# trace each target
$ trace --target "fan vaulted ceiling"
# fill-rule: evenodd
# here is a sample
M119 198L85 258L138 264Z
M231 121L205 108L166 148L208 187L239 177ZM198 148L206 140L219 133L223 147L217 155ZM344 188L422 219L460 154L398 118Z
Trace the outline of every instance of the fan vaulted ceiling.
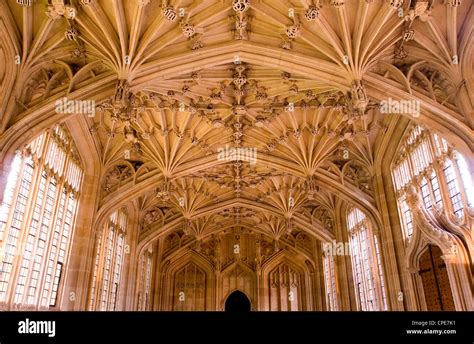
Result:
M69 127L80 122L87 127L92 149L86 158L100 166L102 199L99 205L99 217L132 200L140 210L142 226L140 238L145 242L174 230L182 230L200 239L228 228L238 227L249 228L275 240L295 231L303 231L321 240L332 240L333 215L338 200L357 204L379 222L372 180L383 147L390 144L397 127L407 125L399 115L380 114L379 101L389 98L419 100L422 111L417 120L442 132L456 132L458 149L472 149L472 93L472 4L468 1L352 0L291 1L235 0L171 1L147 0L35 0L1 1L1 32L0 56L5 63L0 69L1 94L14 93L15 103L6 103L0 125L4 153L21 137L27 138L55 123L66 121ZM94 100L98 106L95 116L54 113L54 102L64 97L79 100ZM256 163L243 159L218 159L219 150L233 147L256 150ZM16 90L9 86L15 78L22 81ZM21 68L15 64L14 56L22 60Z

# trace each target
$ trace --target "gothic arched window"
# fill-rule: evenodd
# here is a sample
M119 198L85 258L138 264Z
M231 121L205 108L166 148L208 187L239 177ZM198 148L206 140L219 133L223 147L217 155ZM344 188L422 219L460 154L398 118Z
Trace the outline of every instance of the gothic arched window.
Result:
M128 247L125 242L126 231L127 227L127 214L125 209L121 209L112 213L109 219L105 223L102 231L97 234L96 238L95 259L90 291L89 304L89 310L113 311L117 309L118 294L120 285L124 254L128 252Z
M357 302L359 310L366 311L388 310L387 304L382 264L377 236L372 233L370 222L362 211L357 208L353 208L348 212L347 219L347 226L349 233L351 252L350 251L353 273Z
M21 152L17 152L12 163L0 209L0 253L0 292L0 303L7 307L46 309L50 307L56 307L63 275L67 261L78 205L78 201L83 172L72 140L65 127L59 126L52 130L49 130L36 138Z
M443 173L444 171L445 181L447 186L449 198L451 203L453 212L458 218L462 218L464 214L463 208L463 203L461 197L460 191L454 169L454 165L452 163L450 159L446 158L444 162Z
M413 232L413 219L411 209L410 209L404 196L399 199L399 205L402 218L403 227L404 231L404 234L406 238L410 238L412 236Z
M467 163L463 156L452 148L444 138L423 128L419 124L410 129L401 144L399 158L395 161L392 172L398 200L399 211L405 239L409 238L413 230L411 223L411 212L406 204L405 197L406 188L414 184L420 193L425 209L430 210L435 206L444 207L444 211L463 222L465 215L465 209L473 206L474 198L474 191L471 174Z
M323 266L324 276L326 295L326 306L328 311L337 311L338 309L337 295L335 270L334 255L327 253L329 252L324 252L323 248Z
M463 155L456 153L455 158L461 177L461 182L465 189L466 201L468 207L474 207L474 185L472 177L472 170L470 173L468 165Z
M149 310L150 304L151 278L152 280L152 260L153 252L151 246L141 255L140 262L140 275L138 297L138 311L144 311Z

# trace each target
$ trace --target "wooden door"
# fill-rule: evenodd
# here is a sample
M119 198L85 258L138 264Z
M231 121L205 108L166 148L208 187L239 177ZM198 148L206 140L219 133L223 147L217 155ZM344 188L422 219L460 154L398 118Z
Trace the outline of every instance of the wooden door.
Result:
M441 256L442 256L442 252L440 248L432 245L428 245L428 249L424 252L420 258L419 264L420 268L419 273L421 277L422 281L426 304L428 311L454 311L455 309L453 298L445 263Z

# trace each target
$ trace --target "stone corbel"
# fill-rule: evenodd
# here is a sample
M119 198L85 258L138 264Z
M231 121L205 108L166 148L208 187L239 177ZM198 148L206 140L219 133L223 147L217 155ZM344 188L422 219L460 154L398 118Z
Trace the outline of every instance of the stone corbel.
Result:
M434 208L433 216L442 227L446 228L446 230L464 239L464 243L466 244L471 261L472 263L474 260L474 244L471 232L468 226L460 224L455 223L451 221L441 207L437 205Z
M416 188L413 185L408 188L406 195L408 206L412 209L414 228L414 232L407 251L408 266L412 267L416 265L415 260L416 253L424 246L422 242L424 238L437 245L442 249L443 253L452 252L456 251L456 241L454 235L443 229L436 223L436 221L426 209L422 206L421 201Z
M408 267L412 269L417 267L417 260L423 249L426 245L426 241L434 244L440 247L445 261L454 300L457 310L472 310L473 306L472 299L472 269L469 265L469 255L463 242L458 236L450 232L444 228L442 223L438 222L436 218L421 205L421 200L413 185L407 193L407 202L412 210L414 227L415 229L407 251L407 257Z

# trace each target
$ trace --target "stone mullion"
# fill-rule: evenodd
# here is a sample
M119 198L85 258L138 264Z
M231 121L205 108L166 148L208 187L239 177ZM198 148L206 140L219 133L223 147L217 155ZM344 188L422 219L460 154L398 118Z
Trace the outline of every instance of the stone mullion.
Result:
M107 294L105 297L106 299L106 305L105 310L108 311L110 303L114 301L111 300L114 276L115 274L115 265L117 261L118 240L121 233L120 234L121 229L119 223L113 225L114 228L112 244L112 250L110 264L109 276ZM125 246L125 236L123 244ZM116 293L118 293L118 289L117 287ZM117 222L118 220L118 213L117 215ZM114 306L117 307L116 303ZM122 254L123 256L123 251Z
M378 234L373 231L373 226L369 220L365 218L368 241L369 239L370 259L372 268L372 272L374 275L374 291L376 298L377 306L378 310L383 310L383 303L382 280L385 277L383 261L380 255L381 267L382 271L381 272L378 266L378 260L377 251L375 245L375 240L374 236ZM378 242L378 246L380 254L381 255L380 245L381 247L380 236L377 238ZM388 303L388 297L386 294L387 298Z
M334 255L334 262L336 269L337 276L336 283L340 287L337 291L339 310L352 310L356 307L355 300L355 288L353 281L352 266L351 257L346 255L340 256ZM343 242L349 242L349 235L344 218L343 213L347 208L342 205L342 201L339 200L335 213L335 224L336 240ZM354 287L351 289L351 283Z
M355 231L354 235L350 234L350 238L351 242L354 242L353 236L355 237L357 238L356 242L357 246L357 250L359 258L359 266L361 274L361 283L363 284L362 291L362 292L364 296L366 307L367 305L368 298L367 289L368 291L367 281L364 275L364 270L365 270L361 244L359 235L361 234ZM360 310L362 310L362 300L360 300L360 287L356 285L357 282L354 278L354 287L356 295L356 300L359 299ZM352 258L352 253L351 255L351 260ZM356 269L357 270L357 266ZM357 275L357 271L356 272Z
M153 288L151 288L152 294L151 303L151 310L155 311L159 311L163 310L164 304L163 299L165 286L163 282L162 275L162 262L164 250L164 238L162 237L157 239L155 245L156 251L153 268Z
M107 284L107 292L105 296L105 311L108 311L109 306L111 281L111 277L113 270L115 246L116 245L117 231L115 224L110 223L108 228L107 235L107 244L106 249L104 253L103 265L104 269L102 271L102 284L101 282L102 287L101 291L99 295L100 296L106 285L104 280L105 266L107 259L109 239L108 234L109 236L110 227L114 228L112 233L111 251L111 255L109 269L109 274Z
M433 134L430 133L428 136L428 140L430 149L430 154L432 157L432 165L430 170L429 168L430 174L428 177L427 175L427 180L430 192L431 199L433 207L437 204L432 183L430 179L430 178L433 173L437 176L439 188L441 193L442 194L441 184L441 180L439 174L439 164L438 162L439 158L437 155L437 151L438 149L434 141ZM441 198L443 201L443 196L441 195Z
M56 186L56 192L55 199L56 203L54 206L54 212L52 212L50 227L50 236L49 241L46 245L47 249L43 258L43 268L40 273L40 277L38 280L38 285L37 289L38 295L38 307L41 308L42 297L41 292L43 287L45 283L45 278L49 261L49 257L51 253L52 242L56 228L56 224L57 218L59 211L60 201L62 196L63 182L59 183L59 181ZM50 289L48 293L47 302L46 308L49 308L49 303L53 288L54 278L55 280L56 267L59 253L62 235L62 229L64 228L64 224L66 213L67 207L69 200L66 193L66 195L63 212L63 217L60 224L60 229L58 237L57 248L56 256L54 258L54 262L52 268L52 272L50 284ZM56 296L58 300L58 298L60 289L58 284L58 292ZM65 268L64 264L62 268Z
M121 266L119 273L118 285L116 295L116 309L121 310L133 310L135 306L133 303L134 297L136 294L136 288L139 283L137 280L139 268L139 256L137 250L138 234L140 230L136 211L127 212L126 230L119 229L123 237L122 257ZM145 251L145 259L149 252ZM132 297L128 297L129 294Z
M37 307L41 307L41 291L45 281L45 278L49 261L49 256L51 252L52 248L52 241L54 236L55 230L56 219L60 204L59 205L59 201L61 196L62 188L62 178L53 175L55 174L51 170L51 175L49 175L46 184L44 199L44 206L46 205L49 186L53 177L56 178L56 188L53 201L52 206L48 231L48 236L45 243L45 248L44 253L42 258L42 262L41 266L43 267L40 271L36 291ZM53 265L52 270L49 294L51 294L54 279L55 267ZM57 250L59 250L60 238L57 246ZM41 216L41 220L44 216L45 209L43 209L43 216ZM31 280L29 275L27 281ZM37 241L40 239L38 234ZM29 273L31 276L32 268ZM67 199L65 203L67 205ZM48 303L48 309L49 307L49 301ZM40 226L41 228L41 221Z
M103 268L105 257L104 253L106 248L107 243L108 231L108 219L106 224L102 224L101 227L105 227L96 232L96 237L94 243L94 249L93 264L95 264L97 256L99 257L97 267L95 281L95 286L92 285L94 270L92 273L90 280L87 287L86 296L86 307L88 307L93 311L98 310L98 306L100 302L100 292L102 289L102 280ZM90 294L93 287L94 287L94 295ZM91 300L92 296L94 298L94 302L95 303L91 304ZM98 247L99 234L100 236L100 246Z
M445 160L443 159L447 158L444 155L439 158L437 166L439 171L438 176L438 181L443 201L444 211L448 218L452 218L453 215L454 217L454 213L449 193L445 174L444 170Z
M103 227L101 230L101 244L96 255L99 255L99 262L97 268L96 284L94 292L94 301L93 310L99 310L100 302L101 292L103 288L103 278L104 266L106 257L106 253L108 245L108 240L111 223L109 218L107 218L106 222L99 227ZM97 248L97 242L98 238L97 236L94 244ZM86 297L90 300L90 294ZM94 265L96 256L94 256ZM90 285L89 290L91 289L92 285Z
M146 261L145 262L146 257L143 253L139 258L137 263L138 265L137 272L136 272L138 277L136 281L137 287L135 292L132 298L132 310L136 310L141 311L144 303L143 301L144 295L144 282L146 278L146 267L145 269Z
M323 311L327 309L325 293L328 293L325 289L324 277L323 254L320 241L316 241L313 245L313 258L315 266L315 271L309 274L311 281L311 291L313 294L313 306L315 310Z
M428 168L425 172L423 176L425 178L427 183L426 184L428 188L430 202L434 208L436 204L436 197L435 199L434 189L431 180L431 175L434 171L434 169L432 168ZM421 191L421 179L420 181L419 188L422 200L423 205L424 207L423 195Z
M114 286L113 282L115 275L115 266L117 262L118 241L121 231L120 225L117 223L113 225L114 228L112 244L112 250L110 263L110 267L108 285L108 291L106 297L106 310L108 311L111 303L113 300L111 299L112 295L112 290ZM125 236L123 244L125 246ZM118 287L116 292L118 294ZM118 214L117 216L117 222L118 220ZM117 305L115 303L115 308Z
M152 245L151 267L150 278L150 296L146 310L151 310L151 311L155 310L154 308L155 296L156 298L155 292L156 288L160 288L157 284L156 275L156 271L159 263L160 255L159 257L160 251L160 247L158 239ZM137 298L139 294L135 293L135 298ZM135 302L136 303L137 299Z
M263 303L261 290L263 286L262 287L262 282L263 282L261 277L262 273L262 270L260 264L256 267L256 281L257 287L256 285L257 291L256 296L256 300L257 306L256 304L255 310L262 310L262 303ZM216 274L216 289L221 285L221 282L220 284ZM219 270L218 272L216 268L216 272L217 273L218 273L220 277L220 272ZM216 296L216 301L218 300ZM216 295L217 297L217 292Z
M72 242L74 224L75 222L75 216L77 212L77 199L75 196L73 201L70 197L74 192L73 190L66 191L65 200L64 211L59 234L58 245L58 250L55 259L54 266L58 264L60 247L62 241L68 209L69 204L72 203L73 207L71 220L69 232L69 237L67 238L65 254L64 260L62 263L62 268L56 296L56 307L58 307L58 301L62 299L63 289L64 283L68 268L70 247ZM50 295L53 293L51 288ZM66 187L63 184L62 188Z
M415 178L415 171L414 164L412 160L413 145L409 145L406 150L406 158L408 166L408 171L409 175L408 178L412 183Z

